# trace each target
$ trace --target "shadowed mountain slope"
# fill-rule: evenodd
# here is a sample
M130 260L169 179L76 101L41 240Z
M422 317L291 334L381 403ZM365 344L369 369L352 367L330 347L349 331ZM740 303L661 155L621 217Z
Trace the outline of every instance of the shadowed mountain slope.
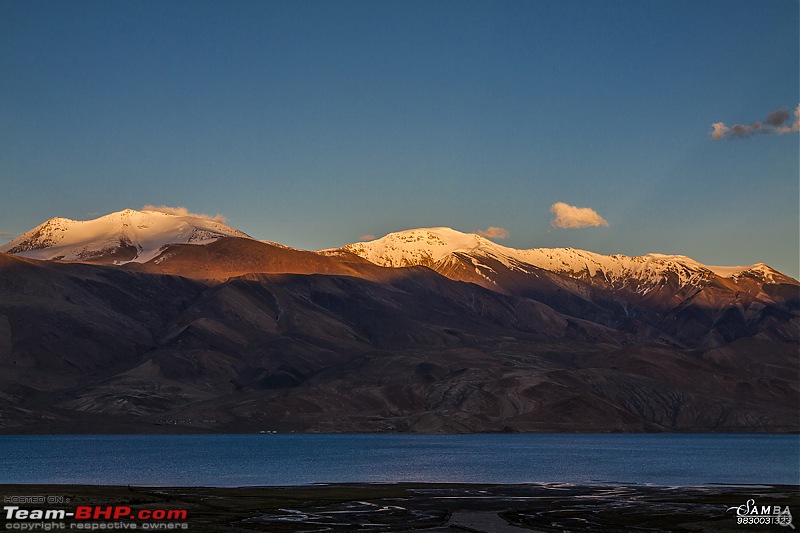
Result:
M200 281L177 276L82 264L34 261L0 254L0 426L2 432L147 431L423 431L797 431L797 345L769 339L746 338L709 350L688 350L638 341L631 334L558 312L542 303L447 279L424 267L391 270L392 275L376 281L350 275L253 273L220 281Z

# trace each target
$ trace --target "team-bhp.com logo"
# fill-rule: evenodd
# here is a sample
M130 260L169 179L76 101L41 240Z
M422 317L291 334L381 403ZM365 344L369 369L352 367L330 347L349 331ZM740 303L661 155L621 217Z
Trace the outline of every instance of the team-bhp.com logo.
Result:
M772 525L787 526L796 529L792 523L792 517L789 506L782 507L775 505L774 506L766 505L758 506L754 499L750 499L744 504L739 506L729 507L726 511L736 510L738 524L747 525Z
M70 529L106 530L111 529L148 529L157 530L188 529L188 523L184 522L188 517L187 509L134 509L128 506L76 506L74 510L56 509L24 509L16 505L4 505L3 514L6 521L5 529L24 531L44 531Z

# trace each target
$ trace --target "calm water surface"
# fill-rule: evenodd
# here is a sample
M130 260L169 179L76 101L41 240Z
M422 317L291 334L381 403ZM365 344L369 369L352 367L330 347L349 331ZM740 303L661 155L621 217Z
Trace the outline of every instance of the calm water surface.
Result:
M608 482L668 485L800 483L800 435L77 435L57 436L0 436L0 483L126 484L208 486L296 485L331 482L456 482L497 483L559 482L580 483Z

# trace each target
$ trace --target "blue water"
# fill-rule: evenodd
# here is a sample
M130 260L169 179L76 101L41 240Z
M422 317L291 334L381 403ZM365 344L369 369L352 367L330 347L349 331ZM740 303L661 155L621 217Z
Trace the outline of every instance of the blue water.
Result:
M800 435L522 435L106 435L0 436L0 483L127 484L162 486L281 486L331 482L434 482L521 483L546 482L590 483L600 482L692 486L710 483L733 484L800 484Z

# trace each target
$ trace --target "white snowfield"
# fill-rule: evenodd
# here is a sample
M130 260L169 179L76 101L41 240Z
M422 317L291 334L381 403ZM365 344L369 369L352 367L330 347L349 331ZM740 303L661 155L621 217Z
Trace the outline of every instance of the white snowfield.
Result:
M713 275L725 278L736 279L746 272L753 273L768 282L774 281L775 274L781 274L762 263L748 266L722 267L705 265L685 256L676 255L648 254L643 256L605 255L569 248L541 248L522 250L502 246L476 234L468 234L444 227L414 229L391 233L379 239L346 245L344 249L380 266L397 267L417 265L434 265L458 253L470 256L476 267L491 268L479 263L481 257L487 257L500 262L512 270L531 271L530 266L575 277L591 277L600 276L610 283L633 278L648 283L657 283L671 273L676 276L681 284L699 282Z
M158 211L125 209L93 220L79 221L63 218L53 218L0 247L0 252L7 252L27 258L46 260L59 259L69 261L87 260L113 251L121 246L134 246L137 251L133 262L143 263L157 256L166 245L179 243L192 244L206 244L219 238L231 236L249 238L245 233L216 221L201 217L169 214Z

